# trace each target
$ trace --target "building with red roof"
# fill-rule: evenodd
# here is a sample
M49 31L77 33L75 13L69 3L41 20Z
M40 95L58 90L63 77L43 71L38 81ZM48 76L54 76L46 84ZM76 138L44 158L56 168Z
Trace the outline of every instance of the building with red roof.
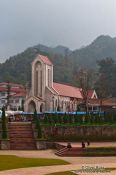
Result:
M14 110L18 110L20 109L21 111L26 95L26 91L23 85L13 83L9 82L4 82L0 83L0 108L4 107L2 106L7 106L9 109Z
M37 55L37 56L32 63L32 85L30 93L27 95L25 103L25 111L34 111L35 107L38 112L47 111L62 111L66 112L71 111L77 111L77 107L79 103L83 100L82 89L69 85L57 83L53 82L53 66L52 62L48 59L48 57L41 55ZM95 90L92 90L88 91L88 99L96 99L97 97Z

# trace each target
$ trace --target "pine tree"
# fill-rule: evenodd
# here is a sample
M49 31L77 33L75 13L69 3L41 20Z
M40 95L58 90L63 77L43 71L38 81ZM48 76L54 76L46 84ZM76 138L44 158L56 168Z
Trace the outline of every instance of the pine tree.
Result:
M7 133L6 120L5 112L5 108L3 106L2 111L2 138L5 139L7 138Z
M36 126L37 132L37 134L38 138L42 138L42 133L40 124L40 120L37 116L37 112L35 108L34 114L34 118Z

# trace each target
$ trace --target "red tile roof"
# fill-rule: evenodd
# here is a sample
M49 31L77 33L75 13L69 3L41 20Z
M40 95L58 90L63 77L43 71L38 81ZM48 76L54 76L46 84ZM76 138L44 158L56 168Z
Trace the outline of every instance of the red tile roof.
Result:
M26 95L26 91L23 85L13 83L9 83L10 87L10 91L15 94L12 96L18 96L16 97L21 96L25 97ZM8 83L0 83L0 92L6 92L7 91L7 87Z
M8 83L13 87L23 87L24 89L24 86L23 85L10 82ZM6 82L1 82L0 84L0 88L1 86L5 86L9 84Z
M82 99L82 95L79 88L67 85L63 84L55 83L53 83L53 88L57 91L59 95L68 97L72 97Z
M14 97L25 97L26 95L26 93L25 92L21 92L16 94L15 93Z
M45 64L50 65L54 65L52 63L47 56L39 55L39 57Z

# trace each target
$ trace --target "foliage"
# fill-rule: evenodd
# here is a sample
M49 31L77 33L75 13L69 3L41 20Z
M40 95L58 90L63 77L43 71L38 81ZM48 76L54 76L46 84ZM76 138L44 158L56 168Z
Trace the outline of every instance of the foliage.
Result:
M91 70L92 71L91 75L94 75L92 79L95 81L96 79L96 85L95 87L97 91L99 96L103 98L104 97L111 96L116 97L116 62L115 64L116 58L116 51L115 47L116 43L116 38L112 38L108 36L100 36L90 44L90 45L83 48L77 50L71 51L69 49L62 46L54 48L38 45L27 49L23 52L19 54L9 58L5 63L1 63L0 66L0 82L6 81L19 83L22 84L30 86L31 80L31 64L33 60L36 56L38 54L42 54L48 56L51 61L53 62L54 66L54 81L63 83L70 84L77 86L79 86L79 81L77 76L77 72L82 68L87 68L87 70ZM98 75L95 74L95 73L98 67L99 67ZM95 88L93 87L94 83L94 82L93 82L90 87ZM113 59L104 59L108 57ZM99 60L97 65L96 60Z
M86 67L91 69L95 69L97 67L96 62L96 60L100 60L107 57L112 57L115 61L116 59L116 48L115 50L116 39L108 36L100 36L93 42L89 46L73 51L71 51L64 47L59 46L61 47L52 48L44 46L40 46L40 45L32 47L27 49L23 52L19 54L12 57L5 62L0 64L0 82L5 81L20 83L25 85L28 84L30 85L31 79L31 63L38 53L49 56L50 60L53 62L54 66L54 81L57 82L61 82L69 84L78 85L78 82L77 77L75 81L75 73L81 67ZM116 96L115 89L115 83L111 86L114 88L110 90L113 91L113 95ZM115 79L116 75L115 77L113 72L113 75L111 79L115 82Z
M39 118L37 116L37 112L35 108L34 114L34 118L36 126L38 138L40 138L38 139L42 138L42 133L41 129L40 122Z
M116 124L116 113L115 111L109 112L111 111L107 112L109 111L102 113L101 112L101 116L99 113L96 113L96 114L92 112L86 115L81 115L83 114L79 115L79 114L74 115L70 114L60 115L55 114L51 115L45 114L44 119L42 122L44 124L49 124L53 125L55 124L60 125L64 126L62 125L68 125L66 126L70 125L74 126L75 125L94 125L98 124L96 125L110 124L108 125L112 124Z
M98 61L99 70L98 73L98 79L96 83L96 89L98 94L101 99L108 97L116 97L116 62L111 58L107 58L105 59L104 59L100 61Z
M7 132L6 119L5 112L5 108L3 106L2 111L2 139L6 139L7 137Z
M47 159L41 158L24 158L11 155L0 155L0 171L4 170L15 169L21 168L32 167L46 166L55 165L65 165L69 163L67 162L62 160L56 159L49 159L45 158Z

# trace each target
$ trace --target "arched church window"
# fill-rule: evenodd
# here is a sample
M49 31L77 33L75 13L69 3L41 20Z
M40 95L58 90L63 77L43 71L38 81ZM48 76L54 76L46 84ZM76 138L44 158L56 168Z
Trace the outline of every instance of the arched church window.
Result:
M52 86L51 85L51 73L49 68L48 70L48 87Z
M35 73L34 71L34 95L36 96L40 96L41 98L42 94L42 66L40 62L38 62L40 61L36 62L34 69Z

